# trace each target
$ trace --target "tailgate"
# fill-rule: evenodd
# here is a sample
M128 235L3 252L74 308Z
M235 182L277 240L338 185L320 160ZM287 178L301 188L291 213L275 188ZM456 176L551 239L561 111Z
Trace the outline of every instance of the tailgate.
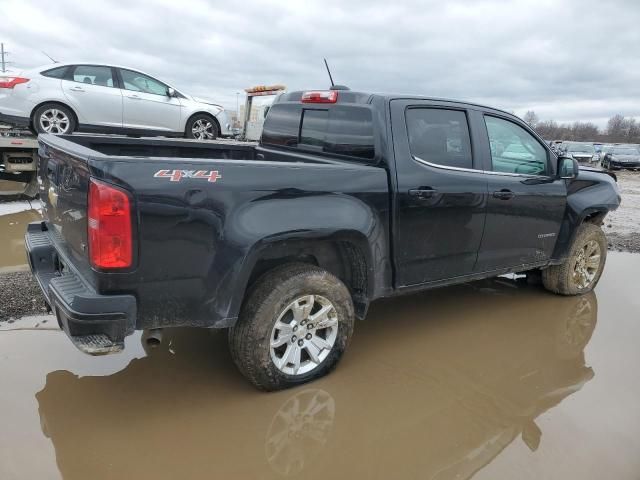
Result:
M50 135L44 135L40 140L38 173L40 186L40 199L42 206L42 214L51 239L58 251L66 257L65 261L73 263L75 267L82 271L90 268L88 259L87 236L87 198L89 178L88 157L50 144L49 139ZM57 143L55 139L51 139L51 143Z

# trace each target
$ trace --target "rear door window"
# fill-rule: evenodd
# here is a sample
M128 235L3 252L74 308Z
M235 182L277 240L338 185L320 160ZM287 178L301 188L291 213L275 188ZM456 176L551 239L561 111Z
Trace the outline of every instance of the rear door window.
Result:
M469 169L473 169L473 163L468 123L466 113L462 111L436 108L430 108L413 107L406 110L406 121L411 153L415 158L438 166Z
M112 69L106 66L86 65L79 65L74 67L72 74L72 80L76 82L87 84L100 86L113 87L114 83Z

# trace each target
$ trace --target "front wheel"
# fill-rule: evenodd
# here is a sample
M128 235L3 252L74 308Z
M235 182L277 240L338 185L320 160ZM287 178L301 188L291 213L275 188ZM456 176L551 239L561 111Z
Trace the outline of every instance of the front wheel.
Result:
M185 137L188 138L200 140L215 140L219 135L219 130L216 121L211 116L204 114L196 114L188 120L185 130Z
M354 309L349 291L339 279L321 268L304 264L291 264L274 270L261 277L252 289L242 308L238 322L229 332L229 344L232 357L238 368L257 388L268 391L286 388L304 383L325 375L337 365L351 338L354 324Z
M607 254L607 240L605 234L599 226L589 223L583 223L578 229L568 257L562 264L551 266L542 271L542 279L544 287L548 290L561 295L577 295L589 292L596 286L603 272Z

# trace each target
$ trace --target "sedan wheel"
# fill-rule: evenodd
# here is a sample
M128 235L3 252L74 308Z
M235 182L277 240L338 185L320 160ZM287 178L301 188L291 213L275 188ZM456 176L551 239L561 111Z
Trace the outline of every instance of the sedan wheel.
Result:
M64 134L69 133L71 125L71 121L66 113L59 109L55 108L50 108L42 112L38 120L42 131L53 134Z
M212 140L216 138L216 129L212 122L208 120L204 119L199 119L194 122L192 129L192 134L193 138L201 140Z

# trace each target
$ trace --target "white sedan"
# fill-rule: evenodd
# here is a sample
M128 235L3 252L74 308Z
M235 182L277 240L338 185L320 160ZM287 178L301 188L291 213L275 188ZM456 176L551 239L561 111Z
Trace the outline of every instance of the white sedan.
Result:
M16 75L0 76L0 122L31 128L38 133L68 134L76 131L119 134L181 136L203 140L213 139L219 136L231 135L230 126L224 108L219 105L189 95L146 74L130 68L109 65L81 63L59 63L44 67L23 71Z

